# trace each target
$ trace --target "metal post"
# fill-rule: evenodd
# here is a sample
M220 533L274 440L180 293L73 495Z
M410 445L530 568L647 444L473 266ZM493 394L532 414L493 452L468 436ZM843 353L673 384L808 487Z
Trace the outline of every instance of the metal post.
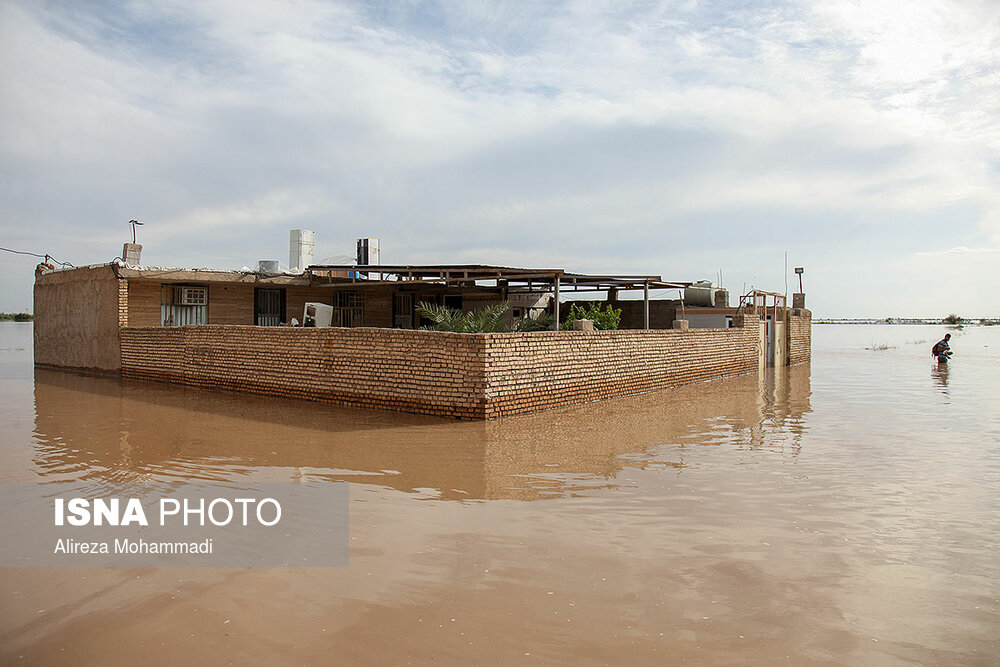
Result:
M560 279L557 274L554 278L554 299L555 303L554 307L555 323L555 329L557 332L560 328Z
M647 280L644 284L644 329L648 331L649 327L649 285Z

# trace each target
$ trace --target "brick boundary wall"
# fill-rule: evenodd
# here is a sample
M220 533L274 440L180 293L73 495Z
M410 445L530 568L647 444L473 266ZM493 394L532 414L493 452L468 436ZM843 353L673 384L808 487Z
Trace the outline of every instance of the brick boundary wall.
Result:
M633 330L523 334L492 334L486 336L486 395L487 417L493 418L621 396L639 394L679 385L757 372L761 365L761 324L758 318L748 317L737 321L738 326L729 329Z
M408 330L352 328L296 328L225 325L200 325L183 327L125 328L121 330L122 374L126 377L172 382L195 386L303 398L355 407L376 408L471 419L484 419L482 356L482 336Z
M490 419L757 371L760 363L760 321L749 317L738 328L726 329L468 334L373 328L338 328L316 329L210 325L121 329L122 374L127 377L178 383L192 386L295 397L357 407L385 409L470 419Z
M788 323L788 364L792 365L811 361L811 311L804 309L789 310L787 319Z

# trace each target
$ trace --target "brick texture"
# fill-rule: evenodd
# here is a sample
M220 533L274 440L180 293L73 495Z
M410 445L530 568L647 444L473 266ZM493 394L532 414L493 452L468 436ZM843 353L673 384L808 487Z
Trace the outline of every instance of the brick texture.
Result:
M316 329L212 325L165 328L126 328L121 331L122 372L124 376L240 391L297 397L351 406L396 410L469 419L488 419L613 397L640 393L688 383L758 371L760 356L760 321L752 317L733 329L572 332L544 332L513 334L463 334L389 329L343 328Z
M121 278L117 278L118 290L118 327L127 327L129 323L128 318L128 281Z
M165 328L128 328L121 330L123 376L182 383L195 386L304 398L351 406L377 408L473 419L484 419L483 336L389 329L341 328L312 329L302 328L203 325Z
M797 364L811 361L811 311L804 309L795 309L788 311L788 365Z
M486 336L486 417L492 418L620 396L637 394L684 384L755 372L760 366L760 321L755 318L740 319L740 326L730 329L670 330L632 330L581 332L543 332L528 334L494 334Z

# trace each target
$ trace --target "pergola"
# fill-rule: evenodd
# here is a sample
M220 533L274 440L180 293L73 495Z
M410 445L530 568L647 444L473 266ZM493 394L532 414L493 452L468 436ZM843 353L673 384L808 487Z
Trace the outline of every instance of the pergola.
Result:
M644 328L649 329L649 289L682 289L689 286L690 282L665 281L658 275L616 275L569 273L562 269L520 268L478 264L474 265L311 265L307 269L315 281L326 281L329 285L348 286L352 289L427 285L446 286L467 286L494 287L507 293L553 293L555 302L554 311L558 330L560 297L561 291L580 292L594 292L611 290L643 290L644 304ZM347 274L338 278L331 273Z

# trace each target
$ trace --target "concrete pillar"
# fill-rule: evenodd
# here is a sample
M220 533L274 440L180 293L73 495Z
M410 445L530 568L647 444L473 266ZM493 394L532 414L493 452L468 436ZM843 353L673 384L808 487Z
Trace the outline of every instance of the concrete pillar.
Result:
M673 329L678 330L689 330L689 322L686 320L680 319L682 320L674 320L672 326Z
M578 319L573 321L573 331L587 331L591 332L595 331L595 326L593 320L585 319Z

